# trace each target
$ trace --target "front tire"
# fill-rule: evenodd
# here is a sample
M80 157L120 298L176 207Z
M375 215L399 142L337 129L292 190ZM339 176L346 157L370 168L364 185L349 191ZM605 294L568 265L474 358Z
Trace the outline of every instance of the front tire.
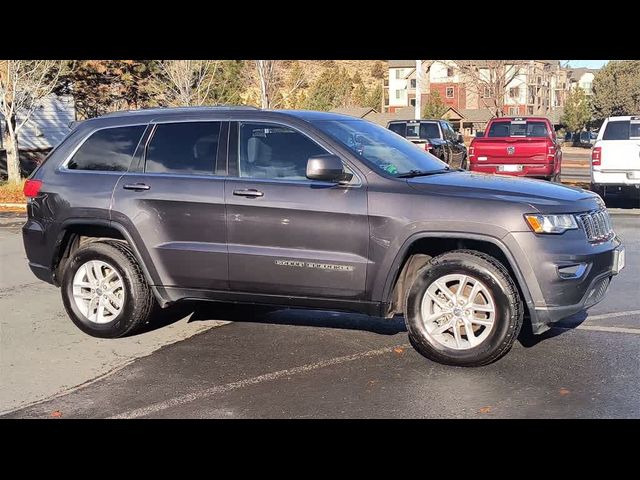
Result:
M461 366L482 366L496 361L508 352L517 338L523 323L523 305L516 286L505 267L496 259L483 253L471 250L457 250L434 257L420 270L408 291L406 299L406 321L410 340L415 349L425 357L443 364Z
M89 335L102 338L118 338L131 333L144 324L150 319L155 302L153 295L147 283L141 268L128 245L114 240L94 241L86 243L73 253L63 273L61 284L62 299L67 313L76 326Z

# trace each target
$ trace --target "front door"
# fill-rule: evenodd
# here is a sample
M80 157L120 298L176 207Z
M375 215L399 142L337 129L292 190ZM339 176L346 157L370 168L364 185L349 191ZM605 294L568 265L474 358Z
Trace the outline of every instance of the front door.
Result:
M227 123L213 121L158 123L146 143L145 153L137 170L128 172L119 181L114 191L112 220L124 225L132 235L147 265L154 269L154 281L166 287L224 290L228 288L228 268L226 242L226 223L224 199L224 177L215 175L217 157L225 157L221 160L226 163Z
M257 122L239 122L231 126L229 148L230 172L225 184L229 257L229 275L230 287L233 291L318 298L337 297L345 299L364 299L369 231L367 213L367 192L361 179L355 176L350 184L344 186L325 182L308 180L305 175L307 159L312 155L332 153L305 134L286 125Z

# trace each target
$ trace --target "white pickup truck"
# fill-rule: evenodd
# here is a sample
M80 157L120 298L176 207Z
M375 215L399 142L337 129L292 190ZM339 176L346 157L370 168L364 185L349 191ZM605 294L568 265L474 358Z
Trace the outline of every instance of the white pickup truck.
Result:
M591 162L591 189L603 197L612 192L621 192L640 197L640 116L618 116L607 118L599 131L597 139L592 149Z

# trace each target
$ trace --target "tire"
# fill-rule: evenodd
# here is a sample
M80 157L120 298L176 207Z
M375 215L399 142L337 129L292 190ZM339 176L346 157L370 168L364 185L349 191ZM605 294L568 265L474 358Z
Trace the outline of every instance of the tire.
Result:
M101 338L118 338L130 334L143 325L149 320L156 302L145 278L144 274L133 253L127 244L113 240L88 242L73 253L62 276L61 287L62 298L67 313L76 326L89 335ZM115 278L109 285L120 285L113 295L116 300L108 304L116 313L103 306L105 318L101 318L96 305L91 308L91 300L77 300L74 296L74 279L76 279L76 294L86 296L93 299L97 291L97 297L102 297L105 307L107 300L106 292L103 297L99 288L87 287L91 282L86 271L91 268L95 272L91 275L96 278L95 271L109 272L104 276ZM89 301L87 310L89 314L83 312L79 303L83 304ZM94 320L88 319L95 310ZM106 279L102 286L107 286ZM93 268L97 264L100 268ZM93 261L97 263L86 263Z
M432 258L418 273L407 293L405 306L407 329L412 344L417 351L427 358L442 364L473 367L487 365L499 359L509 351L517 338L523 324L523 305L517 287L504 266L495 258L480 252L471 250L455 250ZM456 339L454 327L439 335L433 327L430 334L423 316L423 298L427 295L425 305L435 305L426 292L435 286L435 280L442 280L446 275L448 279L458 276L467 276L465 291L471 294L478 281L480 292L475 295L473 300L486 300L486 306L472 301L476 307L488 309L493 304L493 313L473 312L470 316L467 307L457 308L458 313L451 313L452 321L456 321L458 334ZM473 340L469 338L464 325L471 325ZM438 328L446 326L444 321ZM458 317L459 310L464 317ZM477 325L481 321L487 325ZM443 293L440 288L437 295ZM446 318L441 316L439 320Z
M591 183L590 185L590 189L593 193L594 192L600 196L604 201L605 198L605 190L602 186L597 184Z

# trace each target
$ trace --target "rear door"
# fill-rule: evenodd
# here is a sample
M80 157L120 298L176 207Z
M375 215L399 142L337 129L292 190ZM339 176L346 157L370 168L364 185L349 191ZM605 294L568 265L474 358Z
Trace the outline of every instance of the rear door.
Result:
M122 176L113 193L112 220L125 226L132 236L145 262L153 271L154 281L166 287L172 287L223 290L228 288L228 272L226 238L226 223L224 199L224 176L219 175L218 160L225 168L227 141L228 123L217 121L171 121L155 124L145 140L137 167Z
M233 291L320 298L364 299L368 251L369 235L366 188L362 180L356 175L348 186L306 179L306 161L311 155L331 153L329 147L314 140L312 136L285 124L255 120L231 124L229 150L229 175L225 187L229 257L229 271L230 287Z
M628 172L635 171L639 171L637 178L640 178L640 117L631 117L631 120L611 120L606 124L601 140L596 143L602 149L600 170L604 172L609 171L623 171Z

